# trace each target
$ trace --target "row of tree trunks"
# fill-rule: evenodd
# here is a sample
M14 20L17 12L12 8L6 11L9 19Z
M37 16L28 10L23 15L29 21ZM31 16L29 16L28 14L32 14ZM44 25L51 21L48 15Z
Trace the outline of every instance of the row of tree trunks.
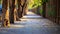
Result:
M3 0L2 3L2 26L7 27L5 26L10 26L9 17L8 5L8 0Z
M16 3L15 2L16 0L3 0L2 5L2 13L3 11L2 16L2 25L5 26L7 25L5 24L7 21L8 26L10 23L14 23L14 20L19 20L19 18L21 18L25 13L26 15L25 11L27 10L27 0L17 0L18 3L18 9L16 9Z
M23 17L24 14L26 14L27 6L27 0L13 0L9 0L9 4L10 12L9 11L10 17L10 23L14 23L14 20L18 20L16 21L21 20L19 18ZM18 9L16 9L16 3L15 2L17 1ZM16 12L16 10L17 10L17 11Z

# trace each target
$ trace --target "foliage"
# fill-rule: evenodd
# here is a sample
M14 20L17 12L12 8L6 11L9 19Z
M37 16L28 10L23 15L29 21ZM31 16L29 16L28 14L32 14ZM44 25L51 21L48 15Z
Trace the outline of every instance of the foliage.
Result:
M43 12L42 7L40 10L40 14L44 13Z
M34 3L32 7L36 7L35 6L37 7L40 6L42 1L40 0L34 0Z
M38 8L37 9L36 14L42 14L43 10L42 9L42 2L43 4L42 0L30 0L29 2L28 9Z
M31 6L35 3L34 2L33 0L29 0L28 7L29 9L33 7Z
M1 3L1 1L3 0L0 0L0 5Z
M42 2L42 0L30 0L29 3L28 8L34 8L40 6Z

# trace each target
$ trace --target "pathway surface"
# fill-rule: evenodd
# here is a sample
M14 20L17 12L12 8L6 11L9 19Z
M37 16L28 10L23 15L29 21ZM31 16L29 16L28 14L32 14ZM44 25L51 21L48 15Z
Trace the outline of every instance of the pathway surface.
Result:
M15 21L15 24L11 24L11 27L9 28L0 28L0 34L60 34L60 26L58 26L54 23L49 20L42 17L33 13L32 14L28 14L28 15L22 17L21 20L22 21ZM29 13L31 13L30 11ZM31 17L28 17L29 16ZM38 16L38 17L37 18L37 16Z

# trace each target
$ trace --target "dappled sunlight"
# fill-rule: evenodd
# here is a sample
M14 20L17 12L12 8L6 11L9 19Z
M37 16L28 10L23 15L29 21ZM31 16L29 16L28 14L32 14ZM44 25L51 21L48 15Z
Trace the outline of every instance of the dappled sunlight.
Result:
M27 15L23 16L22 18L42 18L42 16L36 14L31 11L29 11L28 10Z
M17 25L11 24L11 27L14 28L14 27L17 28L22 28L26 26L22 25Z
M6 11L6 17L5 15L6 19L9 19L9 10Z
M35 13L32 13L32 10L31 12L29 11L28 10L27 14L33 14Z

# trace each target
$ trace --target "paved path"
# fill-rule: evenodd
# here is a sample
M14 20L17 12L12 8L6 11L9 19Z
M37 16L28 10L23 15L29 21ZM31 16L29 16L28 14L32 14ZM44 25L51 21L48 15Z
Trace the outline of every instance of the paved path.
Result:
M23 17L21 20L23 21L15 21L15 24L11 24L11 27L9 28L0 28L0 34L60 34L60 26L58 26L49 20L47 19L45 19L40 16L38 20L37 18L39 17L34 17L34 19L31 18L33 17L29 17L29 19L26 15L24 20L23 18L25 17ZM30 14L30 16L31 16L31 15ZM33 14L33 16L34 16L34 15ZM35 16L36 16L36 15L35 14ZM27 18L26 19L26 17L27 17Z

